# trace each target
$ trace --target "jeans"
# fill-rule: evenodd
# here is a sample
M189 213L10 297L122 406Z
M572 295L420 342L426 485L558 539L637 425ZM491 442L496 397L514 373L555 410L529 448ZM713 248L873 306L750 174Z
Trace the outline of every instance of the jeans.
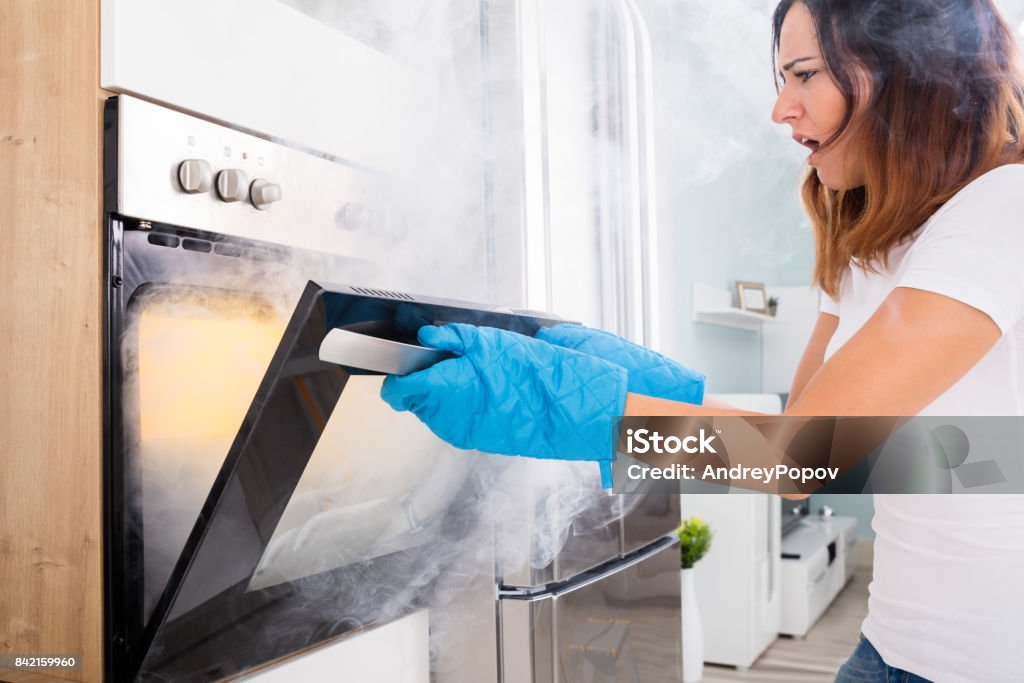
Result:
M847 661L839 668L834 683L930 683L927 679L921 677L903 670L887 665L872 644L861 633L858 645Z

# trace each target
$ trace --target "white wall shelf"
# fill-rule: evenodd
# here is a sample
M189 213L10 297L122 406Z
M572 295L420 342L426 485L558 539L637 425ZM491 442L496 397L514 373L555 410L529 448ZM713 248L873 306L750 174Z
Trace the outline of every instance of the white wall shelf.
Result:
M774 316L744 310L732 305L733 296L731 291L705 284L694 282L693 287L692 312L693 321L701 323L711 324L753 331L760 331L764 323L774 324L779 322Z

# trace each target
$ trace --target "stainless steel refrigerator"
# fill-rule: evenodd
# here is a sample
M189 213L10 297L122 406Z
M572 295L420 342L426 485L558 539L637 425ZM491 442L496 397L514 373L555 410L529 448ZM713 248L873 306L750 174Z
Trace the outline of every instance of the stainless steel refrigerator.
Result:
M551 564L540 569L524 570L500 578L498 608L502 680L547 683L592 682L673 682L681 680L680 558L678 540L670 534L679 524L678 496L657 494L612 496L596 493L584 512L572 522L567 542Z
M658 233L653 51L644 14L633 0L547 2L540 0L517 2L515 49L522 71L519 108L500 110L522 112L524 237L527 248L527 301L531 307L554 311L656 348L660 343L657 259ZM503 573L498 563L501 680L549 682L592 681L682 681L678 543L671 536L681 521L677 495L608 495L593 482L587 509L574 520L564 547L548 565ZM490 58L499 61L503 55L500 31L491 31ZM533 529L534 542L547 537Z

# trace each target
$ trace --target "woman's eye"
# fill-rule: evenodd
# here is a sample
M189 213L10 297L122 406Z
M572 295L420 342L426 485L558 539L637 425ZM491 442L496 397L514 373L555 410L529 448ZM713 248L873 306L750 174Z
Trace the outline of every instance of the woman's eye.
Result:
M809 81L817 72L813 70L807 70L809 71L796 72L793 74L797 77L803 82Z

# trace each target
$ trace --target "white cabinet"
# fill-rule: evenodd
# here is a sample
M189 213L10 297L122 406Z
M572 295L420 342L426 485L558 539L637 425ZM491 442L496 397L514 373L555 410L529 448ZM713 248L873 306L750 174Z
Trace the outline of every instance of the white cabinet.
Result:
M853 570L851 550L856 542L857 520L852 517L817 518L802 520L800 525L782 539L782 603L780 633L798 637L805 635L852 576Z
M437 106L427 77L323 23L276 0L177 0L168 3L149 0L102 0L101 86L116 92L133 94L294 144L381 170L400 173L426 136Z
M780 498L759 492L715 495L683 495L682 507L683 518L695 515L702 517L711 527L715 535L709 553L696 565L695 580L697 597L704 627L705 661L745 668L751 665L778 635L781 603L779 546L781 515Z

